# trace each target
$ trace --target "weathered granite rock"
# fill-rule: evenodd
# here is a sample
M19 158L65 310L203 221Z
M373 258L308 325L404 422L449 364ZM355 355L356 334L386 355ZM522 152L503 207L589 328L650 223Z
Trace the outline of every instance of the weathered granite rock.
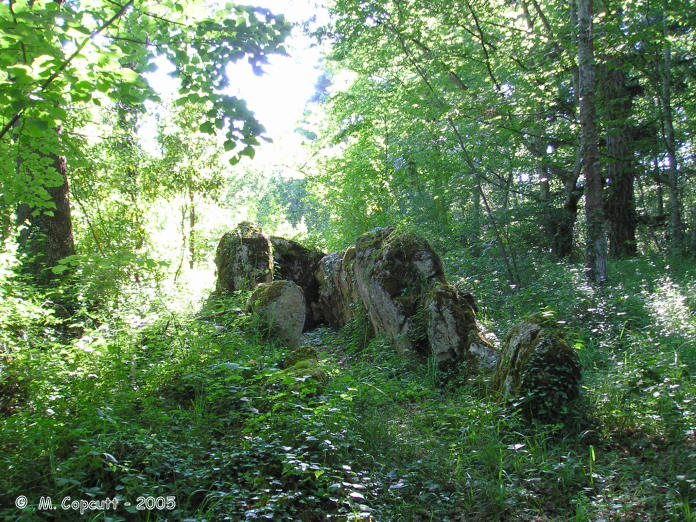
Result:
M581 376L581 367L577 355L568 344L561 333L554 324L539 315L535 315L513 326L507 334L493 380L492 386L499 391L504 398L519 406L529 416L547 420L552 420L566 411L569 403L578 395Z
M435 356L439 367L444 367L460 361L465 361L468 367L478 372L493 371L496 367L499 355L497 350L487 341L478 328L475 314L476 306L472 294L460 294L453 285L437 283L432 289L427 298L427 337L431 353Z
M341 328L354 317L362 303L355 286L354 264L355 260L355 247L351 246L342 253L334 252L322 258L315 273L316 279L319 285L318 300L318 307L324 322L335 328Z
M494 347L483 337L476 322L476 305L471 294L460 294L456 288L446 283L442 262L426 240L414 234L394 232L392 228L374 230L358 239L355 248L356 253L354 267L355 286L376 333L387 336L398 349L415 351L435 356L438 366L442 369L463 363L472 371L491 371L496 367L498 354Z
M446 283L442 262L425 239L412 233L396 232L391 228L377 228L360 237L354 245L342 252L323 256L294 242L279 238L272 238L273 252L270 260L275 260L277 275L301 288L304 295L304 323L308 329L324 322L338 329L352 321L367 317L374 333L385 336L399 349L434 355L440 368L464 363L473 371L493 370L497 362L497 352L481 334L475 319L476 305L471 294L461 294L452 286ZM247 237L257 238L263 234L256 226L244 224L248 228L222 239L235 245ZM261 285L251 298L258 299L265 292L278 292L275 286ZM266 264L247 275L247 280L260 273L267 274ZM285 302L270 314L289 313L284 307L293 307ZM226 265L219 263L219 274L235 273L231 268L225 272ZM237 251L221 242L218 252ZM284 338L299 342L299 337L284 333ZM233 269L243 264L238 262L228 262ZM219 278L219 286L225 288L225 284Z
M217 278L216 289L217 293L231 292L242 289L251 290L255 288L257 284L271 282L273 278L273 259L270 239L259 226L248 222L241 222L234 231L224 234L219 243L217 248L215 261L217 269Z
M357 240L355 248L356 253L354 267L356 290L361 299L376 333L388 337L400 351L412 349L423 351L426 347L426 335L421 321L417 317L419 309L424 303L425 297L434 284L445 282L442 264L438 256L424 239L412 234L402 233L395 233L393 228L374 229Z
M315 277L315 273L319 266L319 262L325 255L324 253L306 248L297 242L278 237L270 237L273 250L274 274L274 279L289 280L294 282L303 289L306 306L305 330L310 330L322 323L322 315L319 303L319 283Z
M248 307L252 312L258 315L262 322L268 330L269 335L279 338L291 346L297 346L300 342L302 335L305 319L305 303L302 289L292 281L279 280L268 283L260 283L249 298Z

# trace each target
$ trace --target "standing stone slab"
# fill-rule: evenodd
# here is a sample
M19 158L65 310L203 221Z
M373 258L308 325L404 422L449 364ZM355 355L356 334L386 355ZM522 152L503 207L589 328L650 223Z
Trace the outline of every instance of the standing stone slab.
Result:
M326 255L321 252L307 248L296 242L278 237L270 237L273 250L274 274L275 279L293 281L303 289L306 306L306 312L305 331L314 328L322 323L322 315L319 303L319 283L315 277L315 273L319 266L320 260Z
M258 225L243 221L234 231L224 234L219 243L217 248L215 261L217 269L217 278L216 289L218 293L232 292L238 290L252 290L260 283L271 282L273 278L273 261L271 241Z
M427 312L428 326L427 335L431 353L435 356L438 366L442 368L459 361L465 361L470 368L478 372L490 372L495 369L498 361L498 352L482 335L476 322L475 307L471 294L460 294L456 288L448 284L437 284L432 289L428 297Z
M554 419L567 410L567 405L578 396L581 376L581 368L578 356L567 343L558 328L539 314L526 319L511 328L506 337L493 380L492 386L500 392L502 397L520 406L529 416L550 420Z
M410 233L395 232L393 228L375 229L359 238L355 247L354 277L356 290L367 312L375 332L390 339L397 349L415 351L434 356L440 369L465 364L469 370L477 372L491 371L497 366L498 352L482 335L475 319L476 307L471 294L460 294L456 288L447 284L441 260L424 238Z
M302 289L292 281L280 280L269 283L260 283L250 297L248 303L248 308L259 317L271 337L279 338L291 346L298 346L301 340L305 321L305 302Z
M411 350L424 351L426 344L423 326L418 316L419 309L423 304L425 296L435 283L445 281L442 263L425 239L413 234L397 233L391 227L374 230L360 237L356 242L354 272L357 292L361 299L376 333L390 339L399 350Z
M354 318L362 303L356 289L354 268L355 258L355 247L351 246L343 252L334 252L322 258L315 273L315 277L319 285L318 300L318 307L323 321L335 328L341 328Z

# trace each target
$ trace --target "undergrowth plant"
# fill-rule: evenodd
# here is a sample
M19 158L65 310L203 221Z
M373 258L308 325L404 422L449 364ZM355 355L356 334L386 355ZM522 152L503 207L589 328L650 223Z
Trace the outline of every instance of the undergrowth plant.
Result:
M584 375L581 395L562 423L548 425L526 419L492 394L489 377L454 371L444 376L429 357L399 353L386 340L373 337L366 314L359 314L339 333L323 327L304 336L309 346L297 351L264 336L255 319L244 311L248 293L212 297L192 313L177 313L153 301L86 325L79 336L66 337L57 317L35 296L19 293L19 286L4 285L2 327L3 357L0 363L0 519L45 519L39 500L118 498L119 509L87 512L80 518L98 520L499 520L694 519L696 452L694 321L693 268L672 262L668 279L651 277L664 268L659 261L620 261L609 266L618 276L601 291L585 287L578 266L540 261L533 280L513 291L493 272L474 278L466 273L487 273L471 259L465 264L453 253L447 268L462 290L474 291L484 325L500 339L517 318L540 311L556 323L580 357ZM80 513L56 508L50 514L55 520L76 520ZM14 502L23 494L29 505L18 511ZM166 499L174 498L175 508L167 509ZM137 310L148 312L139 322Z

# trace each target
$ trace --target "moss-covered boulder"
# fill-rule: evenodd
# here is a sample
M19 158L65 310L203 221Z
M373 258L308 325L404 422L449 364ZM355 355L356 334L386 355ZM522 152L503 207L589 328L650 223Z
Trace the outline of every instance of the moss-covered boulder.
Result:
M315 359L303 359L275 374L272 379L279 385L302 396L311 395L316 395L322 392L329 380L329 376L319 360Z
M367 312L376 334L387 336L399 350L423 350L427 346L422 319L418 314L431 288L437 283L445 283L444 271L440 258L432 249L426 240L414 234L395 232L392 227L376 229L360 237L356 242L354 269L356 290Z
M581 367L577 355L565 340L562 333L555 324L540 315L535 315L513 326L506 336L492 384L500 393L503 398L522 408L526 415L544 420L553 420L565 413L570 402L578 396L581 376Z
M351 246L343 252L334 252L322 258L314 275L319 285L318 294L318 309L324 322L335 328L340 328L346 325L355 315L360 308L361 301L356 289L354 268L355 258L355 247Z
M465 364L472 371L489 371L496 367L498 353L481 334L476 321L476 305L471 294L460 294L456 288L446 283L442 261L425 239L415 234L396 231L391 227L375 229L359 238L354 246L319 258L320 253L309 250L296 243L280 238L272 238L277 275L297 283L304 291L306 311L306 328L323 323L339 328L366 315L372 328L370 333L385 336L400 350L416 351L426 355L434 355L440 368Z
M308 345L302 345L292 350L282 361L282 366L284 369L295 365L300 361L307 360L314 361L318 360L318 352L315 346Z
M217 293L231 292L242 289L251 290L255 288L257 284L273 281L273 259L270 239L259 226L248 222L241 222L235 230L224 234L217 247L215 261L217 269L217 276L216 289Z
M496 368L498 360L498 351L484 338L479 329L476 320L476 306L472 294L461 294L453 285L438 283L431 290L427 298L427 335L430 351L434 356L440 369L464 361L470 369L477 372L492 371Z
M322 252L309 249L294 241L278 237L270 237L273 250L274 274L274 279L289 280L294 282L303 289L306 306L305 330L312 329L322 323L322 315L319 303L319 283L315 277L315 273L319 266L320 260L326 255Z
M291 346L297 346L301 341L305 318L305 303L302 289L292 281L279 280L268 283L260 283L250 297L248 303L248 308L258 317L270 336L279 338Z

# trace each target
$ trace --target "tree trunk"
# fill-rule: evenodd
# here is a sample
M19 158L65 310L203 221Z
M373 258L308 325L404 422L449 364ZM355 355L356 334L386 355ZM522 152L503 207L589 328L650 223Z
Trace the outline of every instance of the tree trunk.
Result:
M664 199L663 192L662 183L658 182L656 191L657 203L657 208L656 215L660 216L664 216Z
M539 194L540 200L546 204L548 204L550 197L550 187L548 167L546 164L547 162L545 155L540 162L538 167L539 183Z
M582 152L583 169L585 176L585 200L587 239L586 250L586 266L588 278L592 283L601 284L607 280L607 252L602 195L603 191L598 152L595 100L595 70L593 40L593 25L592 21L593 5L592 0L578 0L578 51L579 73L579 110L581 129L580 145Z
M0 203L0 243L4 244L4 243L10 236L10 232L12 228L12 213L10 209L2 203ZM2 249L2 245L0 245L0 250Z
M195 230L196 216L195 209L194 192L189 190L189 197L190 201L189 210L189 237L188 241L189 245L189 255L190 253L189 265L190 269L193 269L195 264Z
M671 45L668 38L666 15L666 2L663 0L663 36L664 40L662 72L662 90L661 97L663 112L664 137L668 163L667 174L667 181L670 204L670 248L673 253L679 253L683 251L683 228L681 214L681 203L679 194L677 158L673 124L673 114L671 100L672 79L671 74Z
M59 186L46 188L56 208L48 210L34 208L22 203L17 210L17 220L20 225L26 223L24 230L20 233L19 240L20 251L26 256L23 262L23 269L31 274L37 284L46 285L52 282L56 276L50 269L57 265L59 261L75 253L69 198L69 191L66 160L63 156L52 155L53 161L53 166L63 179L63 183Z
M689 250L692 256L696 256L696 205L694 205L691 210L691 226L689 244Z
M23 255L22 270L30 275L36 285L49 286L58 276L52 269L61 260L75 253L69 196L66 158L53 152L49 153L35 140L21 135L22 121L21 112L17 112L4 130L13 129L13 139L19 152L15 160L15 168L19 179L23 178L21 169L28 167L24 164L24 158L31 154L37 155L43 159L50 158L50 168L54 168L62 181L59 185L50 187L43 185L49 196L49 202L54 204L56 208L37 208L21 202L16 209L17 224L23 227L18 239L18 248ZM24 64L28 64L27 49L22 43L22 55L18 62ZM28 178L34 178L39 172L27 171ZM53 0L60 8L65 0ZM60 132L60 126L55 131L55 138ZM3 222L3 238L6 232ZM30 8L34 2L29 2ZM48 85L46 82L41 89Z
M635 175L629 143L630 129L628 123L631 113L633 96L628 86L627 76L620 63L613 63L608 66L603 84L606 110L606 135L608 192L605 207L608 229L610 255L617 257L634 256L636 252L636 229L637 225L634 194L634 183Z
M569 257L572 253L574 241L574 230L578 209L578 203L583 193L583 187L577 185L581 165L579 156L571 172L567 172L560 168L551 165L543 145L529 144L528 149L540 159L537 169L540 180L539 200L544 207L540 216L540 226L550 240L552 253L561 258ZM554 207L551 202L550 188L548 178L552 174L564 182L565 192L565 198L563 206L559 208Z
M552 222L553 229L552 248L552 252L560 258L567 258L571 256L574 242L574 229L577 218L578 206L579 201L583 193L583 189L577 185L577 181L573 180L572 185L569 179L566 185L566 195L564 205L560 209L556 209L554 218Z

